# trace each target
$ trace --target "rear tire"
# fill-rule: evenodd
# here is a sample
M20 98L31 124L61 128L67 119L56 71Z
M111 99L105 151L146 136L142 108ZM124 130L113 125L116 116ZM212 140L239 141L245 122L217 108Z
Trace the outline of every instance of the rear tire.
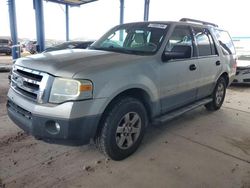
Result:
M226 92L226 85L227 87L226 81L224 77L220 77L217 82L215 88L213 92L212 97L213 100L209 103L204 106L208 109L207 110L211 111L215 111L220 109L224 101L225 96Z
M136 151L140 144L143 138L145 132L145 128L148 122L147 113L143 104L138 100L134 98L130 97L126 97L118 100L112 105L110 109L106 114L102 122L102 129L100 133L96 139L96 143L101 151L108 157L112 159L117 161L122 160L126 158Z

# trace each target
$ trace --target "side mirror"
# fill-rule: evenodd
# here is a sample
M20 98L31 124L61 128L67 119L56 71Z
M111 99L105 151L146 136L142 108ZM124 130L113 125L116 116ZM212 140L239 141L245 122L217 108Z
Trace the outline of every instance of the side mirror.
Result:
M165 51L162 56L162 60L164 61L168 61L172 59L181 59L190 58L191 56L192 51L192 47L187 45L177 45L173 47L171 51Z

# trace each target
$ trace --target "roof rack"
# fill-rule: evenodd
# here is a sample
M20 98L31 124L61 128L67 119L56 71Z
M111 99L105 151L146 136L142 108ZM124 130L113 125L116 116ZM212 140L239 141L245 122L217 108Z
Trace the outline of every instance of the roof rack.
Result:
M218 25L213 23L203 21L194 19L187 18L184 18L180 19L180 21L185 22L199 23L205 25L210 25L216 27L218 27Z

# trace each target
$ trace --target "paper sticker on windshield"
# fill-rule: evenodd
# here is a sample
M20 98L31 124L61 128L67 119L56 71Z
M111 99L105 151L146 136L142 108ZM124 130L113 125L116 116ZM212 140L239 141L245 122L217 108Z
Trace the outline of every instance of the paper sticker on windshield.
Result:
M167 27L167 25L163 24L151 23L147 26L150 27L155 28L166 29Z

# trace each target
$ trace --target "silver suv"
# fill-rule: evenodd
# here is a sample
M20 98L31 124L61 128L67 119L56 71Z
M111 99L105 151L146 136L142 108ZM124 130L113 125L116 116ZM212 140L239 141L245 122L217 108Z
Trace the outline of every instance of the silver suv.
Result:
M102 152L114 160L121 160L132 154L138 147L142 140L146 128L149 122L152 124L164 122L192 109L204 105L209 110L218 110L222 105L226 92L226 88L232 81L236 71L236 61L235 50L230 37L226 31L220 29L214 24L196 20L184 19L178 22L144 22L124 24L113 28L86 50L76 49L71 49L39 54L32 56L18 59L13 67L11 82L11 86L8 93L8 101L7 105L9 117L20 127L29 133L48 142L65 143L88 143L91 139L95 140Z

